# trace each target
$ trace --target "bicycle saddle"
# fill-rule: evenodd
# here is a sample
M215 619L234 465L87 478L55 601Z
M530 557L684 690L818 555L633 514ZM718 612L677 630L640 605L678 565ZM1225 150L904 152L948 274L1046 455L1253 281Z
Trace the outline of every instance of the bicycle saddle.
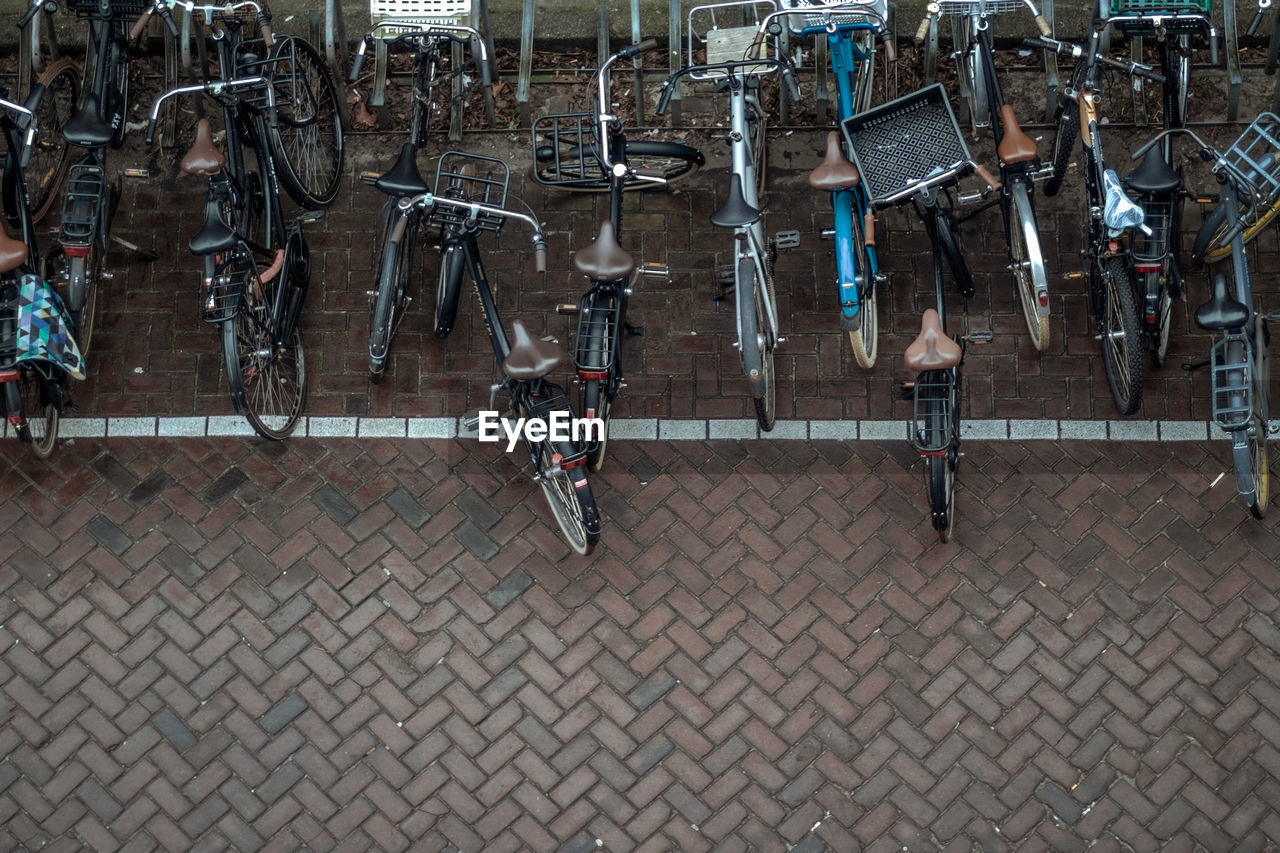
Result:
M860 174L855 165L844 156L839 133L832 131L827 134L826 149L822 162L809 174L808 183L814 190L827 191L852 188L860 182Z
M105 146L111 141L114 131L102 116L100 101L95 93L90 92L86 94L82 109L64 125L63 134L67 141L82 148L100 148Z
M375 180L374 186L381 191L390 195L405 196L417 195L428 192L429 188L419 171L416 162L417 148L411 143L406 143L402 147L399 157L393 167Z
M226 158L214 144L210 124L207 118L202 118L197 122L195 140L180 162L180 168L185 173L204 176L213 176L218 174L227 163Z
M944 332L938 311L932 308L925 311L922 317L921 332L904 353L904 365L913 372L953 368L961 362L963 351L959 345Z
M576 253L573 260L577 269L593 280L608 280L623 279L630 275L636 265L634 258L619 246L611 221L605 220L601 224L597 238L592 244Z
M30 254L29 248L22 240L11 238L0 227L0 273L7 273L15 269L27 260Z
M1126 183L1130 188L1143 193L1167 193L1177 189L1181 182L1180 176L1165 161L1157 146L1153 146L1143 158L1140 164L1127 176Z
M1201 328L1208 331L1227 330L1239 330L1248 322L1250 315L1249 307L1229 295L1227 278L1224 273L1216 273L1213 278L1211 299L1197 309L1194 316L1196 324Z
M564 357L558 345L534 338L519 319L512 322L513 340L509 353L503 364L503 371L511 378L518 381L529 381L546 375L561 363Z
M1002 127L1002 138L997 150L997 156L1001 163L1007 165L1035 160L1037 156L1036 143L1021 130L1012 107L1006 103L1000 109L1000 119Z
M724 205L710 216L711 223L717 227L732 228L744 227L752 224L760 219L761 213L747 202L743 194L741 176L735 173L731 177L728 197Z
M222 220L221 205L218 199L211 198L206 201L206 211L205 220L201 228L189 242L189 248L192 253L198 255L209 255L228 250L236 245L238 239L236 233Z

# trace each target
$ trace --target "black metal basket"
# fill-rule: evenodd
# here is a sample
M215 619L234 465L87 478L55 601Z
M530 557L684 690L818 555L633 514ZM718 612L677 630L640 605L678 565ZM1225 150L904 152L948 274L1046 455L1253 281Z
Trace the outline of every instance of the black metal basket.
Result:
M545 185L567 187L608 187L608 182L597 155L595 116L589 113L544 115L534 121L532 132L535 159L533 174L535 181Z
M109 8L108 17L112 20L132 20L152 9L153 3L149 0L109 0ZM96 0L70 0L70 6L77 16L84 17L96 15L100 13L100 3Z
M16 283L11 281L0 284L0 369L10 369L15 366L17 357L17 342L19 303L19 290Z
M843 120L841 126L866 190L874 204L887 204L886 200L913 185L940 174L956 173L943 183L954 183L971 160L968 150L943 85L936 83L917 91Z
M503 160L457 151L448 151L443 154L438 163L433 192L437 196L481 203L498 208L504 207L509 183L509 168ZM468 217L469 211L438 203L432 210L429 219L433 225L461 225ZM505 220L503 216L482 212L476 219L476 228L499 233Z

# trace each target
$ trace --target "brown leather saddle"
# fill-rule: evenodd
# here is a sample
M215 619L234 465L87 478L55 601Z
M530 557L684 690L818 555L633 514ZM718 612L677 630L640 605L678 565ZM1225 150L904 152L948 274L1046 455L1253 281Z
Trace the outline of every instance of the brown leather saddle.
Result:
M22 240L11 238L0 227L0 273L7 273L15 269L27 260L30 254L29 247Z
M503 371L510 377L518 381L528 381L547 375L560 364L564 356L557 344L534 338L519 319L512 322L513 339L509 353L503 364Z
M195 140L180 162L180 167L183 172L207 177L217 175L227 164L226 156L214 145L209 119L202 118L197 122Z
M839 134L832 130L827 136L826 150L823 160L808 176L809 185L816 190L828 191L852 188L860 182L860 174L855 165L844 156Z
M598 236L592 244L576 253L574 257L574 263L577 269L593 280L613 280L627 278L635 268L636 262L630 254L620 247L611 220L604 220L600 226Z
M921 332L904 353L904 364L910 370L917 373L932 370L943 370L953 368L961 362L963 354L961 347L944 332L937 309L929 308L922 316Z
M1022 131L1018 123L1012 107L1006 103L999 111L1003 134L1002 139L997 149L997 155L1001 163L1007 165L1034 160L1037 156L1037 149L1035 141Z

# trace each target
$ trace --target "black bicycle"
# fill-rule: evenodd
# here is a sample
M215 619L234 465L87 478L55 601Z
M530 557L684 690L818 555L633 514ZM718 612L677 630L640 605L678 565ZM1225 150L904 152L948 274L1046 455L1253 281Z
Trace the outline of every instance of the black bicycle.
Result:
M25 172L31 213L34 222L40 222L54 206L67 174L70 161L70 147L63 129L75 113L80 96L81 76L79 69L68 56L50 61L33 83L44 87L44 95L40 98L35 123L42 131L35 141ZM51 6L49 0L35 0L19 20L18 28L28 38L37 39L34 23L40 11Z
M416 156L427 141L436 108L436 91L459 83L467 67L452 65L456 53L450 48L471 43L477 46L477 62L484 85L488 85L494 73L485 43L477 31L467 26L384 19L359 43L349 80L354 83L359 77L367 46L377 40L382 29L394 35L385 38L387 48L405 44L412 50L415 64L407 139L396 162L386 173L362 175L362 180L389 196L383 210L383 239L376 267L379 276L370 295L369 346L371 382L380 382L386 368L391 342L410 304L409 285L422 220L418 207L403 209L400 200L429 191L417 167ZM464 263L461 250L447 240L441 242L441 260L437 283L433 334L441 338L448 336L456 319ZM407 26L411 32L399 32Z
M501 378L491 388L488 415L504 414L526 425L536 422L544 425L540 436L526 427L519 435L535 470L535 477L569 546L579 554L588 554L599 540L601 520L587 476L586 437L562 387L546 378L565 358L558 345L534 338L520 320L512 322L513 340L507 336L481 261L476 239L482 221L496 234L506 219L520 219L532 227L538 272L545 272L545 239L535 217L476 199L494 197L499 184L505 193L506 164L493 159L451 151L442 157L437 176L437 191L400 200L401 209L419 208L426 220L454 227L450 241L460 250L466 271L474 284ZM494 429L494 440L503 433L483 414L463 419L464 429ZM495 409L498 392L506 392L510 407L502 414ZM402 229L408 228L408 217L401 217ZM464 170L462 161L471 161Z
M558 305L557 312L579 317L573 361L578 375L582 416L603 421L602 435L588 444L588 466L595 472L603 466L613 405L624 384L621 352L624 334L641 335L643 330L626 322L628 301L640 274L667 276L667 267L657 264L640 264L620 246L623 196L630 187L664 187L674 164L687 164L680 177L701 167L705 161L700 151L682 143L648 143L662 146L674 156L664 159L664 168L651 172L628 161L632 145L626 138L622 119L609 112L609 68L616 62L631 58L657 46L652 38L620 50L603 63L592 79L596 89L590 140L581 136L583 115L551 115L536 120L533 131L535 161L552 162L557 155L568 159L568 152L589 150L595 155L599 175L607 180L610 193L609 219L601 223L595 242L574 254L574 264L592 283L578 303ZM535 177L542 183L560 186L551 176L565 176L561 170L535 168ZM582 170L574 166L567 186L581 189ZM569 132L568 141L560 139L562 128Z
M308 374L299 322L310 279L309 251L300 224L320 218L318 212L286 221L281 208L282 169L277 137L287 122L277 96L282 91L303 98L301 84L311 72L306 48L281 50L281 44L297 41L291 37L273 38L257 4L250 0L227 7L208 7L217 26L213 31L222 78L200 85L181 87L161 95L152 108L146 141L152 143L162 103L171 97L207 93L222 106L226 139L226 154L215 147L208 118L197 121L195 142L179 163L185 173L208 177L205 223L189 243L191 251L205 259L200 295L202 319L220 328L229 390L236 412L243 412L256 432L267 439L283 439L292 433L305 405ZM236 11L251 9L263 31L261 40L244 40L243 29L249 24ZM247 150L253 152L256 169L246 159Z
M44 279L24 170L39 139L38 126L34 119L40 112L40 101L48 95L44 87L36 83L25 105L7 100L7 91L0 88L0 132L4 136L3 180L5 221L16 225L13 238L0 226L0 395L8 425L37 458L47 459L54 451L68 378L84 379L83 360L69 331L70 323L59 297Z

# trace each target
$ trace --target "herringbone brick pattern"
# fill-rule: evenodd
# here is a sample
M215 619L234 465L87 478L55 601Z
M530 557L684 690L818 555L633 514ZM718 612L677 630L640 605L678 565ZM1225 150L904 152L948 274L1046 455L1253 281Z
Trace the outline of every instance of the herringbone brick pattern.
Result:
M618 443L595 488L609 519L601 546L588 560L567 555L523 473L490 448L454 442L112 441L72 441L46 467L5 443L0 511L0 848L8 850L593 850L1002 850L1006 849L1261 850L1280 845L1280 530L1244 517L1218 445L971 444L962 465L957 544L938 547L924 521L919 471L905 445L786 442Z

